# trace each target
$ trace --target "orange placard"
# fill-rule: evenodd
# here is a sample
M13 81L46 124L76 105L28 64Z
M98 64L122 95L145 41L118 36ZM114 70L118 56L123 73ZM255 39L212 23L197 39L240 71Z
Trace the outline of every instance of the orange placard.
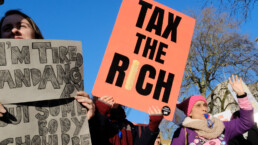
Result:
M151 105L161 107L166 119L172 120L183 76L194 28L195 20L192 18L163 5L151 0L123 0L114 28L105 53L93 90L92 95L100 97L103 96L113 96L116 102L126 106L147 112Z

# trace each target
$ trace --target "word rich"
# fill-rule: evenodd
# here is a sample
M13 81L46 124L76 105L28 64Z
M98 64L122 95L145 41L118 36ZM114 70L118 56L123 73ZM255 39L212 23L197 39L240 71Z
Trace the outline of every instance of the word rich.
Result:
M168 72L168 76L166 81L164 81L166 75L166 71L161 69L159 71L158 78L156 82L155 83L145 82L145 80L147 77L154 80L155 79L157 75L157 71L156 70L153 66L148 64L144 64L140 69L139 75L137 79L135 88L138 93L145 96L149 95L152 91L154 86L155 87L153 97L154 99L159 100L161 93L162 88L164 88L164 93L163 95L162 102L168 103L169 98L174 78L174 74ZM130 62L129 58L125 56L115 52L114 57L112 63L107 76L106 81L107 83L112 84L113 84L114 80L115 82L115 86L122 87L127 71ZM136 61L134 61L129 72L125 86L125 89L130 90L131 90L132 84L134 80L137 71L138 69L139 63L136 59ZM115 77L118 72L116 82Z
M8 111L9 115L4 118L0 118L0 128L2 131L5 130L13 131L18 128L24 128L15 132L9 133L9 135L2 134L0 138L0 145L7 145L11 144L22 145L69 145L90 145L90 138L89 129L87 124L86 109L77 102L72 99L66 100L58 100L44 101L32 103L25 103L14 106L8 106L6 107Z
M82 78L79 68L82 66L83 62L81 53L77 53L77 46L72 46L64 47L66 46L55 47L51 47L51 42L32 42L32 49L28 46L23 46L19 48L18 46L10 46L10 56L7 57L7 48L4 42L0 42L0 89L3 89L5 83L7 83L10 89L20 88L24 85L25 87L29 87L38 85L38 89L46 89L47 82L51 82L54 89L60 89L60 85L62 85L64 81L68 85L71 81L73 84L77 84L81 82ZM12 73L8 68L3 66L10 66L15 67L16 65L23 64L23 66L27 66L30 67L32 61L34 62L38 62L38 65L33 68L14 69ZM47 50L52 51L52 61L50 66L49 62L47 65L48 59ZM34 60L31 60L32 55L34 56ZM37 60L34 55L38 55ZM74 62L74 66L71 66L72 62ZM43 70L38 68L43 67ZM7 59L10 58L10 60Z

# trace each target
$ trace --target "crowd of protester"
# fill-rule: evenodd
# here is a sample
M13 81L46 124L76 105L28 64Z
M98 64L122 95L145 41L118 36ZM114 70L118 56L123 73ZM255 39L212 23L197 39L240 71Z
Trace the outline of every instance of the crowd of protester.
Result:
M209 145L228 145L246 144L258 144L257 141L258 137L257 124L254 124L253 113L253 108L248 99L247 95L244 91L241 78L240 79L236 76L232 75L229 79L230 84L237 96L240 109L237 116L229 121L222 121L208 114L208 104L204 96L198 95L193 95L176 106L185 113L186 117L181 125L175 132L170 145ZM161 144L160 137L156 138L160 132L159 125L163 118L160 108L151 106L149 108L149 124L145 126L136 125L126 119L125 107L117 103L112 96L98 96L93 99L85 91L80 91L74 98L88 110L87 115L89 122L89 127L91 135L92 145L146 145ZM1 20L0 25L0 38L23 39L44 39L37 25L30 17L18 10L9 10ZM0 117L5 117L6 110L2 104L0 104ZM248 135L247 140L241 135L248 131Z

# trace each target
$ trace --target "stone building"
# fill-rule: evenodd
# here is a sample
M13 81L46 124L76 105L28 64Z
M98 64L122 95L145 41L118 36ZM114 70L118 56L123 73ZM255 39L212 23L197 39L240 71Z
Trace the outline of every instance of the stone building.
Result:
M216 86L212 95L210 94L207 98L207 102L210 103L211 103L211 99L213 96L214 104L213 109L209 107L209 112L212 114L216 114L220 112L222 112L226 110L230 110L232 113L239 109L238 105L231 94L227 87L228 84L227 81L224 81ZM247 85L250 91L258 102L258 82L256 82L253 84Z

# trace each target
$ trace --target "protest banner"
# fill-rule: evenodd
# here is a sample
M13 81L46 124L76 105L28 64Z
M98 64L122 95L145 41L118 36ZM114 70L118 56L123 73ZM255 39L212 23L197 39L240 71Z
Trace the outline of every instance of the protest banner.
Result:
M77 41L49 40L31 40L19 39L21 40L13 39L1 39L0 42L0 101L2 104L13 103L27 102L43 100L49 100L63 98L68 98L75 95L78 90L83 90L83 68L82 51L81 42Z
M0 145L64 145L90 145L91 143L90 135L87 118L86 114L87 112L86 108L82 107L78 102L73 99L69 98L70 99L63 99L37 102L23 103L12 105L5 105L7 112L4 116L0 118Z
M166 119L172 120L180 88L187 59L195 23L195 19L192 18L163 5L151 0L140 0L136 1L132 0L123 0L113 31L111 36L97 77L94 86L92 93L95 96L100 97L105 95L114 97L115 101L123 105L147 112L151 105L161 107Z

